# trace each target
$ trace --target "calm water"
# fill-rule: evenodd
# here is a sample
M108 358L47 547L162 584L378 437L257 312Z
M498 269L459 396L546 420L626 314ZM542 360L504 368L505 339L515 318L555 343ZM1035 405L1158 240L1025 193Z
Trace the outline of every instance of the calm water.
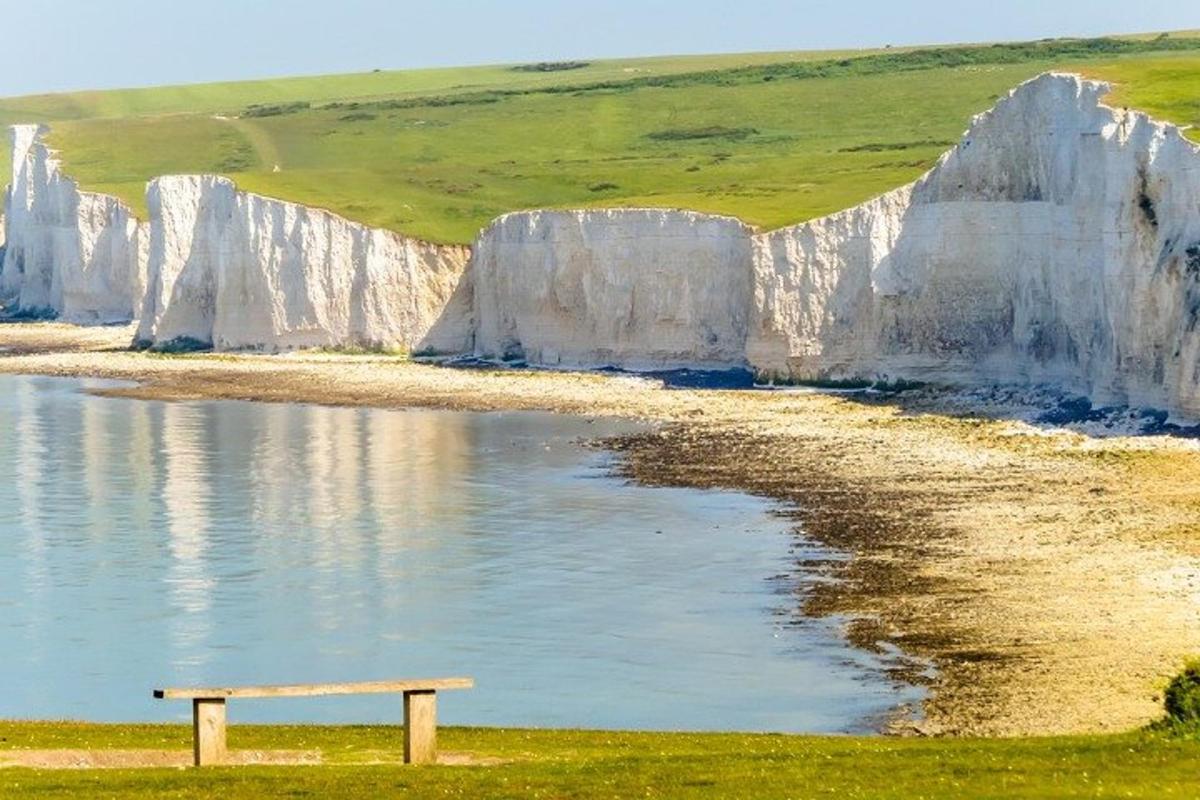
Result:
M441 711L449 722L507 725L831 731L851 729L913 695L898 692L878 675L870 658L845 647L832 623L799 621L795 613L796 561L811 555L766 502L732 493L640 488L606 476L604 455L578 446L581 438L630 427L547 415L364 410L224 402L160 403L91 397L79 390L97 383L0 375L0 717L64 717L106 720L185 718L187 704L150 701L149 689L161 685L323 681L466 674L477 678L476 690L445 695ZM234 720L398 721L399 701L386 697L237 702Z

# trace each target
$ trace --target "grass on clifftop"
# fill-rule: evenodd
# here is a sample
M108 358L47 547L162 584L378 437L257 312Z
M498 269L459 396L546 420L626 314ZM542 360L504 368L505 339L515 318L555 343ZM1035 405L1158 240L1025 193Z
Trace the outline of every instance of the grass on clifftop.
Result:
M718 734L628 733L447 728L438 732L442 749L503 760L495 765L420 767L373 763L398 760L401 730L386 727L236 726L230 729L231 748L321 750L327 763L321 766L122 770L39 770L0 767L0 796L149 798L376 797L584 798L588 797L757 798L809 797L902 799L919 798L1194 798L1200 795L1200 740L1149 733L1104 736L990 740ZM0 723L0 749L118 748L189 749L189 726Z
M1050 68L1079 70L1120 82L1118 101L1185 124L1200 116L1200 38L1176 34L1164 38L1061 40L1025 44L870 51L709 56L395 72L0 99L0 121L49 121L68 170L88 188L117 194L144 216L144 182L164 173L213 172L228 175L248 190L334 210L350 218L438 242L465 243L498 214L529 207L639 206L676 207L733 215L764 228L778 227L846 208L916 178L958 139L972 117L1020 82Z
M1080 70L1085 75L1113 83L1113 90L1105 101L1110 106L1135 108L1146 112L1155 117L1191 127L1185 134L1192 140L1200 143L1200 54L1181 54L1143 59L1131 59L1085 66Z

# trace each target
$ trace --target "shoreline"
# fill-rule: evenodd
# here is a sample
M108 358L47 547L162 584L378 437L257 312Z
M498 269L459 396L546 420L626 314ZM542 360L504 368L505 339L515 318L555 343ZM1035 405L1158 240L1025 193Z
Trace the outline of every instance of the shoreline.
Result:
M55 323L0 324L0 373L117 379L134 383L99 394L157 400L229 399L393 408L418 407L481 411L524 410L624 418L656 424L656 429L596 442L615 453L615 473L647 485L731 489L777 500L805 536L851 559L801 565L819 577L795 602L809 616L844 615L851 643L876 652L894 647L937 668L921 721L900 723L894 733L1014 735L1116 731L1141 726L1162 715L1156 691L1185 656L1200 652L1200 454L1196 443L1157 437L1096 439L1073 433L1044 431L1019 421L947 416L932 396L873 398L807 392L665 389L650 380L621 375L449 368L416 364L395 357L321 354L166 356L128 351L128 327L83 328ZM896 677L922 681L918 665Z

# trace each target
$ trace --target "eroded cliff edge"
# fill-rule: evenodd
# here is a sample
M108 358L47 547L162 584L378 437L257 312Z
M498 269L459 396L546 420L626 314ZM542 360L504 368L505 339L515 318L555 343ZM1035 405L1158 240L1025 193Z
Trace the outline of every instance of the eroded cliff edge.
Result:
M533 211L504 215L484 231L475 244L471 267L474 289L475 353L483 357L520 358L536 364L577 368L616 366L635 370L689 367L722 369L746 364L745 346L753 276L750 268L752 229L735 219L688 212L642 209L579 211Z
M187 337L225 349L363 345L507 358L563 367L743 367L780 380L848 379L921 380L960 383L1049 383L1105 403L1156 407L1200 419L1200 150L1174 126L1101 104L1107 86L1070 75L1047 74L1023 84L974 121L960 143L920 180L844 212L761 235L735 219L671 210L531 211L505 215L482 232L470 254L358 225L326 212L240 192L227 180L208 176L159 178L149 186L150 222L140 225L112 198L78 192L28 126L16 129L13 185L7 212L8 246L0 289L22 309L48 308L71 320L140 317L139 338L154 344Z
M130 209L112 196L81 191L75 181L64 175L59 162L41 140L43 129L36 125L22 125L11 128L13 172L5 202L5 245L0 273L0 297L27 314L57 316L67 322L102 323L130 320L139 308L145 287L147 226L137 220Z
M230 180L211 176L170 176L156 179L148 185L149 227L147 287L140 310L137 341L152 345L187 339L209 344L219 349L283 349L351 345L420 352L460 354L471 346L470 285L464 274L470 252L466 247L439 246L355 223L325 211L239 191Z
M138 322L137 342L151 346L183 341L228 349L278 350L302 347L353 346L460 354L471 347L470 286L464 277L469 248L435 245L355 223L325 211L239 191L230 180L213 176L166 176L153 181L146 187L150 220L142 223L115 197L81 191L42 141L44 129L33 124L13 127L13 175L4 215L7 240L0 277L0 298L20 313L83 323Z
M920 180L841 213L759 235L732 220L675 212L627 211L508 214L481 235L473 258L478 355L524 355L534 362L581 366L679 365L679 342L694 341L693 362L749 367L763 377L786 380L871 379L966 383L1045 383L1087 395L1099 403L1155 407L1193 419L1200 416L1200 151L1175 126L1101 104L1107 86L1071 75L1046 74L1022 85L974 120L960 143ZM681 229L708 242L701 257ZM696 299L697 286L708 287L709 295Z
M916 183L840 214L756 238L756 320L749 356L758 369L794 377L873 376L958 382L1048 383L1081 392L1100 402L1164 408L1200 417L1200 335L1200 147L1188 141L1177 127L1101 104L1105 85L1052 73L1025 83L976 120L957 147Z

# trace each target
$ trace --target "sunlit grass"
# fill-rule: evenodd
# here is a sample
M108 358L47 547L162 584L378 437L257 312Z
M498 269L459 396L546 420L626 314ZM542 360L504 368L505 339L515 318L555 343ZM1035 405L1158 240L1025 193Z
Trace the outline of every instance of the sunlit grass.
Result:
M1200 142L1200 57L1192 54L1152 59L1130 59L1113 63L1089 65L1082 70L1086 75L1111 82L1114 87L1107 100L1110 105L1130 107L1145 111L1156 117L1182 125L1193 126L1185 133L1192 141Z
M78 771L0 770L0 795L30 797L195 797L254 798L275 796L334 797L656 797L1019 798L1193 798L1200 794L1200 742L1154 733L1020 739L915 739L724 734L685 734L447 728L438 732L442 749L502 762L486 766L406 767L399 764L402 733L394 727L236 726L230 729L231 748L321 751L326 766ZM190 727L142 725L104 726L69 723L0 723L0 749L139 748L189 750Z

